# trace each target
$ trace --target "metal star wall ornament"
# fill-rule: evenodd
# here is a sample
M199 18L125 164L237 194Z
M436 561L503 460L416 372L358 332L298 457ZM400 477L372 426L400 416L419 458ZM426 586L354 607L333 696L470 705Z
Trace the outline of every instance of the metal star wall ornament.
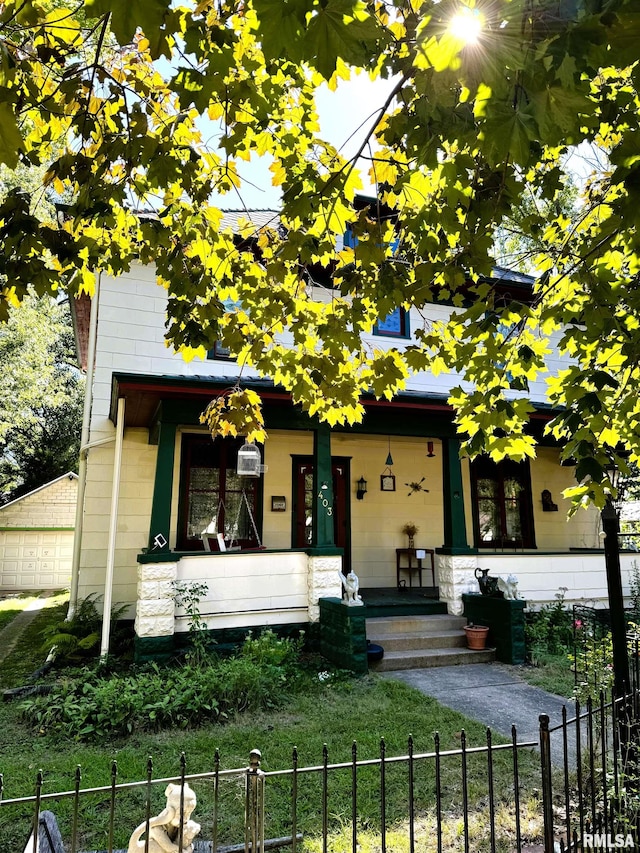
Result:
M421 485L427 479L424 477L419 481L415 481L404 483L410 490L407 495L410 496L415 493L422 492L429 492L429 490Z

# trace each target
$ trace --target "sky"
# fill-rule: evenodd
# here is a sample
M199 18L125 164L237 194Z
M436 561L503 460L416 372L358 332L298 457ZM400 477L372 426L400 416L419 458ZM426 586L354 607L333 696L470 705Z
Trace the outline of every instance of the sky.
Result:
M361 74L348 81L342 81L334 93L324 84L317 94L317 105L321 130L319 135L346 154L354 155L371 127L376 113L395 84L394 80L372 82L366 75ZM216 199L222 208L233 209L245 207L253 209L278 209L281 189L272 185L269 167L272 159L265 157L259 159L256 155L251 162L238 161L237 166L241 176L247 182L243 184L241 195L230 193ZM365 185L362 190L365 194L374 193L373 187ZM366 180L367 166L365 162L363 170Z

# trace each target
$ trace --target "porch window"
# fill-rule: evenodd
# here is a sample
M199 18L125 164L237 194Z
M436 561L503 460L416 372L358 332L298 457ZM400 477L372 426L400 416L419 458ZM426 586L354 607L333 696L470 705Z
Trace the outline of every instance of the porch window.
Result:
M258 524L257 510L258 502L258 479L239 477L236 471L238 451L245 439L217 439L213 442L209 436L185 435L182 442L181 481L181 494L177 542L179 550L200 550L204 549L201 534L205 529L210 528L209 542L212 550L219 550L215 533L223 533L227 547L239 546L243 548L257 547L258 543L255 530Z
M471 478L474 514L474 534L476 547L499 548L535 548L529 466L527 462L519 463L508 460L497 463L484 457L471 463Z

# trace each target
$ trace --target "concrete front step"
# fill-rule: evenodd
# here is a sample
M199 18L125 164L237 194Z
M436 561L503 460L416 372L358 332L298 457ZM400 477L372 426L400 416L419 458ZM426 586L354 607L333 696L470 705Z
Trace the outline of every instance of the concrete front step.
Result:
M412 632L393 634L368 634L368 639L383 646L385 652L425 649L466 648L466 637L461 629L450 630L424 633Z
M379 671L390 671L404 669L414 669L472 663L485 663L495 659L495 650L472 651L466 648L466 639L463 629L467 622L466 618L442 614L426 616L400 616L366 619L367 639L384 647L384 656L381 662L371 663L371 669Z
M371 640L375 637L381 639L388 634L394 636L411 634L422 636L428 634L437 634L441 632L456 631L463 633L463 628L467 623L466 618L444 614L432 615L395 616L378 618L366 618L367 637Z
M476 651L463 648L438 648L432 649L393 651L385 652L383 660L370 664L370 670L379 672L409 669L420 669L444 666L492 662L495 658L495 649Z

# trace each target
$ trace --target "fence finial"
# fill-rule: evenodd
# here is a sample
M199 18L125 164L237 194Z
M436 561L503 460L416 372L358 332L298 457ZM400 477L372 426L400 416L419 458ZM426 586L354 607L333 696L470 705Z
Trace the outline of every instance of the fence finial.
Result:
M261 762L261 751L257 749L252 749L250 753L249 765L249 769L253 772L257 772L259 770Z

